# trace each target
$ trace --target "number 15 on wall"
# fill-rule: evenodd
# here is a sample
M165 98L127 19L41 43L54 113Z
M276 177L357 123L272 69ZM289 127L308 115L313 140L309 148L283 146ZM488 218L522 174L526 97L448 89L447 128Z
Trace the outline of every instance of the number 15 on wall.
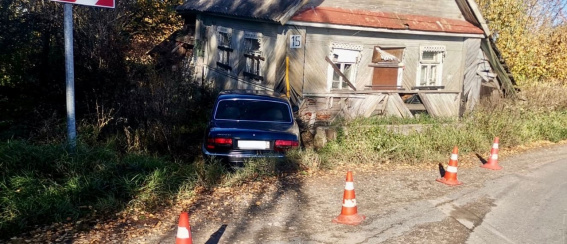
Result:
M290 48L301 48L302 44L302 36L300 35L291 35L290 38Z

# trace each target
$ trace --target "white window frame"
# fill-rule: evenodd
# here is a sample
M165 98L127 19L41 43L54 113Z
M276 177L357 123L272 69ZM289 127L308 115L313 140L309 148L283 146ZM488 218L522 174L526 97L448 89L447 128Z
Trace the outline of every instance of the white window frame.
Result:
M246 50L245 49L244 55L262 56L262 33L245 32L243 39L243 44ZM251 74L261 77L261 79L249 78L254 81L259 82L263 80L263 74L262 70L264 65L265 60L263 57L260 59L255 59L245 56L245 67L244 71ZM255 40L258 42L259 46L257 50L249 50L246 47L246 42Z
M350 73L350 77L347 77L354 86L356 83L356 77L358 66L360 59L362 47L361 45L339 44L333 44L331 47L331 51L329 54L329 59L335 63L344 75L344 71L345 65L350 64L353 71ZM329 92L333 90L351 90L350 86L343 80L342 76L339 76L339 88L333 88L333 77L335 72L331 64L328 64L327 83L327 91ZM345 58L339 56L338 61L335 56L340 54L338 53L346 54L351 53L351 56Z
M442 86L442 79L444 59L446 51L444 46L425 46L420 48L419 59L419 63L417 69L416 86ZM433 53L434 55L432 60L424 60L424 53ZM421 81L423 76L431 78L423 85ZM435 77L431 77L431 73L434 67L436 67L436 72ZM422 69L425 67L426 72L423 75Z
M217 26L217 34L216 32L217 38L217 57L218 63L220 63L229 67L230 67L229 72L234 68L230 65L230 54L231 52L227 50L223 50L220 48L225 48L232 49L232 29L220 26ZM227 45L221 44L221 40L225 38L224 35L226 35L227 41Z

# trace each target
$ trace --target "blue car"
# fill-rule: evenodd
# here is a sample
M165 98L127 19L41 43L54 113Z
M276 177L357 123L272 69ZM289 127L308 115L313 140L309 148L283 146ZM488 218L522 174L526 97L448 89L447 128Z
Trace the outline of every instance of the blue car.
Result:
M261 157L270 157L283 158L288 150L299 147L300 143L299 129L293 115L294 110L286 97L278 94L260 91L225 91L220 94L215 102L210 121L207 128L202 148L205 158L215 157L231 165L242 166L245 159Z

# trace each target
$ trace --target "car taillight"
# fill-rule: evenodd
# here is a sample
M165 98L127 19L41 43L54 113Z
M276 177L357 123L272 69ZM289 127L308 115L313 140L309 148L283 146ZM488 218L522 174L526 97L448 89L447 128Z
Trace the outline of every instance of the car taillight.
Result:
M275 151L280 152L284 152L292 148L298 147L299 146L299 142L298 141L290 140L276 140L275 142L274 149Z
M207 143L206 145L207 149L214 149L218 146L223 147L227 147L232 146L232 139L230 138L209 138L207 139Z

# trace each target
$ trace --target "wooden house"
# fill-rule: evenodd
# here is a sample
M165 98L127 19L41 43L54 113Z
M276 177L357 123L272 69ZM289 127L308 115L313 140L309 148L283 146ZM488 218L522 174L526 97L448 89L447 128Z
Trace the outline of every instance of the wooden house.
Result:
M176 10L184 17L186 22L195 28L193 59L196 78L219 89L245 89L272 90L289 94L293 102L301 106L301 116L311 120L331 120L339 116L349 118L379 114L406 117L412 117L415 113L426 112L434 116L458 116L468 110L472 110L480 98L483 87L505 92L512 90L511 81L492 49L489 30L475 2L470 0L188 0Z

